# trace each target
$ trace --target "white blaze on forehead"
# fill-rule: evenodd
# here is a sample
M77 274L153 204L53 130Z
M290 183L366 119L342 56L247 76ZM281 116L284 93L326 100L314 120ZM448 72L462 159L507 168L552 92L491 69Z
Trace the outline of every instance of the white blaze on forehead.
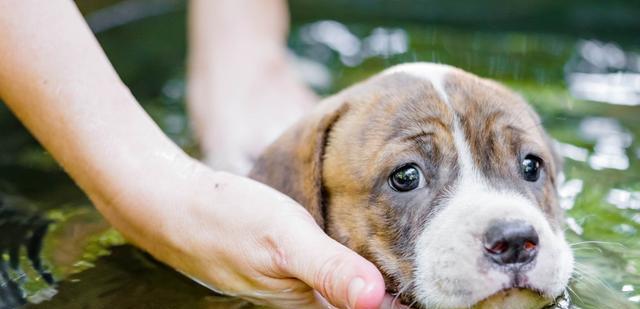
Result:
M445 88L445 84L447 76L457 69L447 65L431 63L409 63L395 66L385 70L382 74L404 73L419 78L429 81L442 100L450 109L454 115L453 132L454 141L460 164L463 181L481 181L481 177L478 176L475 168L473 162L470 149L466 141L463 130L461 129L460 122L450 102Z
M442 100L449 106L448 97L444 88L445 76L455 69L447 65L431 63L408 63L394 66L386 70L382 73L383 75L397 73L404 73L430 81L432 85L438 93Z

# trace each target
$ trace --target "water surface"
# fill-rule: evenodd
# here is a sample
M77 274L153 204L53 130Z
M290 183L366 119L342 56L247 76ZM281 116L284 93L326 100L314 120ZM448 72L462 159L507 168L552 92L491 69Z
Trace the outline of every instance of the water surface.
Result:
M544 126L556 141L565 162L564 183L560 189L563 207L567 209L567 233L580 263L571 288L575 291L574 302L580 308L636 308L640 305L640 106L640 42L630 34L619 33L613 38L598 38L548 32L493 30L477 30L419 23L340 22L328 20L311 20L294 24L289 44L296 56L302 74L319 93L327 95L369 76L393 64L411 61L443 62L504 83L523 95L542 116ZM0 221L0 244L14 249L1 252L3 271L20 286L15 295L3 295L7 299L24 297L34 308L97 308L111 306L126 308L145 306L156 308L243 308L252 306L242 301L216 296L126 244L119 234L110 229L83 194L5 108L0 105L0 209L7 210ZM183 10L178 9L109 29L98 34L98 38L123 79L146 109L169 136L189 152L197 156L196 146L190 135L184 107L185 16ZM16 230L1 230L9 224L25 227L22 232L33 236L38 226L47 225L42 252L43 272L39 273L28 257L29 248L38 245L33 238L16 247ZM17 269L10 267L15 251L19 257ZM45 281L47 272L58 282L54 286ZM18 219L8 222L7 212Z

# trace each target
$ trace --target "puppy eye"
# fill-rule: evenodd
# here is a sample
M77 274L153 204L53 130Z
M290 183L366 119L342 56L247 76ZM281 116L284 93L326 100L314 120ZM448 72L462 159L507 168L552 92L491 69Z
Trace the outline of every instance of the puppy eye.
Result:
M523 160L521 164L522 169L523 177L526 181L533 182L537 181L540 176L540 171L542 167L542 159L534 155L528 154Z
M424 179L420 170L416 165L412 164L408 164L402 166L398 168L390 175L389 180L389 184L391 187L393 189L400 192L405 192L413 190L419 187L423 182L424 184Z

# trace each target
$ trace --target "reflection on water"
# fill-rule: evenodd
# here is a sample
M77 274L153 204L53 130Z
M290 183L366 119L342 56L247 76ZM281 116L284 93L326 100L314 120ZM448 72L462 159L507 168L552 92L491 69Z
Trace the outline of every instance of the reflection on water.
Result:
M590 117L581 121L579 128L583 138L589 141L595 141L594 153L589 158L589 165L594 169L598 170L606 168L625 170L629 167L629 159L626 154L626 150L631 144L633 139L630 133L624 130L616 119L599 117Z
M357 36L350 32L348 28L341 23L334 21L320 21L304 27L300 30L302 41L309 44L320 43L340 54L341 59L344 62L350 63L349 59L355 57L359 53L361 46L360 40Z
M563 182L564 175L562 173L560 181L559 179L560 184L558 190L558 194L560 198L560 204L563 209L568 210L573 208L577 196L582 192L583 188L583 180L579 179L573 179Z
M640 54L623 51L621 47L614 43L604 43L593 40L589 40L580 43L577 49L577 54L567 66L567 79L570 91L577 98L614 104L629 105L640 105Z
M408 51L408 35L402 28L388 28L378 27L373 29L370 35L364 39L364 49L361 56L365 59L369 57L381 56L382 57L388 57L399 54L402 54Z
M640 242L637 237L640 226L640 146L637 141L640 134L640 107L634 105L638 97L639 46L602 42L589 39L549 34L463 30L431 25L399 24L382 26L360 22L314 21L293 27L290 43L300 74L323 94L331 93L371 75L392 64L410 61L440 61L503 82L525 96L540 113L545 127L553 138L559 154L565 158L565 170L558 187L561 206L567 210L567 235L573 246L579 265L572 287L578 295L571 297L580 308L633 308L640 300ZM95 306L134 307L142 303L159 308L251 308L245 302L217 296L154 261L139 251L123 244L123 239L109 228L75 186L6 110L0 109L0 194L29 197L17 207L39 211L39 216L53 221L41 255L58 283L56 297L33 307L56 308ZM119 27L107 25L98 38L123 79L153 118L174 141L192 154L194 147L184 109L184 11L178 11ZM21 291L31 302L48 297L46 286L36 273L25 270L25 277L35 284L25 284ZM617 104L598 104L592 100ZM3 264L10 258L2 254ZM21 261L29 262L24 252ZM0 227L9 225L0 219Z
M562 156L566 158L571 159L575 161L585 162L588 158L589 152L587 149L570 144L560 142L554 139L554 146L557 152Z
M614 205L620 209L629 209L640 210L640 192L632 192L625 190L615 188L610 190L606 198L607 202Z
M389 57L395 55L402 54L408 51L409 37L405 30L398 28L391 28L377 27L372 30L369 35L361 39L349 30L349 28L343 24L336 21L326 20L312 23L301 28L299 34L301 41L309 45L305 47L311 50L307 52L320 60L325 60L329 57L326 48L333 50L339 54L339 58L344 65L351 67L357 66L368 58L375 57Z
M578 222L572 217L567 217L565 221L567 225L567 226L570 230L578 235L582 235L584 231L584 230Z
M567 78L570 85L570 89L575 97L584 99L622 105L640 105L640 73L608 73L604 74L590 73L573 73Z
M117 246L111 249L111 254L101 259L99 264L82 272L71 275L68 279L59 284L59 294L48 302L27 306L32 309L65 308L163 308L206 309L255 308L245 301L227 297L222 297L213 293L209 290L194 283L185 277L165 266L155 261L147 255L130 246Z
M298 74L302 79L305 82L316 91L321 93L329 91L332 87L333 79L331 72L325 65L315 60L290 53L292 61L295 65Z

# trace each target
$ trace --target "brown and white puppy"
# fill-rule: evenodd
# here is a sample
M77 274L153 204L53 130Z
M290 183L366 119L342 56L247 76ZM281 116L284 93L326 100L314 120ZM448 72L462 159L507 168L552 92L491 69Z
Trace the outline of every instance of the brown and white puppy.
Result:
M375 263L383 273L389 291L398 295L403 302L422 308L467 308L471 306L498 308L537 308L564 292L573 269L573 256L561 230L562 214L556 196L556 177L559 167L538 117L522 98L498 84L445 65L425 63L415 63L395 66L324 101L317 109L278 139L257 161L250 176L287 194L306 207L329 235Z

